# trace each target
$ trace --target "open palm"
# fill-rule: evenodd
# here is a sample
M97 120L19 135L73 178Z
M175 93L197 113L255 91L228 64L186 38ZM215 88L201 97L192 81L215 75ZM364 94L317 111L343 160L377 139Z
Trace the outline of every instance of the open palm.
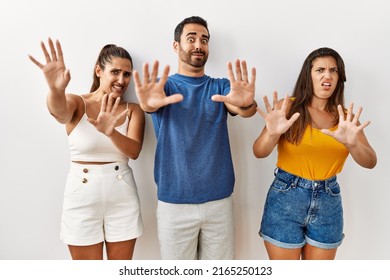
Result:
M230 92L225 96L216 94L212 98L213 101L221 102L225 102L234 106L239 107L245 107L252 104L254 99L255 91L255 86L256 72L255 68L252 68L252 76L250 82L249 79L246 61L236 60L235 66L236 68L235 74L234 76L232 63L228 62L228 73L230 84Z
M264 118L267 130L270 135L277 135L279 136L286 132L291 126L298 118L300 114L296 113L289 119L286 118L287 112L287 107L289 98L288 95L284 98L282 105L278 102L278 96L276 90L273 95L273 109L271 106L266 95L263 98L266 109L266 113L259 108L257 110L262 117Z
M117 115L116 116L116 112L120 102L120 97L116 98L115 103L112 96L112 95L105 94L102 100L101 109L98 116L96 120L94 119L88 118L88 120L99 132L103 133L109 137L113 132L117 123L122 117L128 113L128 109Z
M134 75L135 89L141 108L145 111L149 112L153 112L166 105L182 101L183 97L181 94L174 94L170 96L166 96L164 86L168 78L169 66L165 67L161 78L157 81L159 61L155 61L153 65L153 69L150 75L148 64L146 62L143 67L143 83L141 81L138 71L134 71Z
M45 44L41 41L41 46L46 60L46 64L43 64L36 60L34 57L30 56L29 57L33 63L37 65L43 72L47 81L49 88L56 91L64 91L68 84L70 80L70 75L69 70L67 70L65 66L64 61L63 55L60 43L57 39L56 44L56 50L52 41L49 37L48 42L50 49L50 55L47 50Z
M358 142L358 136L362 133L364 128L368 126L371 123L368 121L363 124L359 124L359 119L362 111L362 107L359 107L355 116L353 113L353 103L351 103L348 110L347 114L345 115L344 111L341 105L338 105L339 119L339 123L337 128L334 132L327 129L320 130L325 134L326 134L334 138L338 141L348 146L355 146Z

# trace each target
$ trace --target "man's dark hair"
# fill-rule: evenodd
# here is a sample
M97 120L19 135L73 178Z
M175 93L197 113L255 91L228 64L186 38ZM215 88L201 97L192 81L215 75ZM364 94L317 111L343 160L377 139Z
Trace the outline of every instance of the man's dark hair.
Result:
M174 33L174 41L179 42L183 31L184 26L187 24L199 24L203 26L207 29L208 35L210 38L210 34L208 28L207 21L202 18L198 16L192 16L187 18L186 18L176 26Z

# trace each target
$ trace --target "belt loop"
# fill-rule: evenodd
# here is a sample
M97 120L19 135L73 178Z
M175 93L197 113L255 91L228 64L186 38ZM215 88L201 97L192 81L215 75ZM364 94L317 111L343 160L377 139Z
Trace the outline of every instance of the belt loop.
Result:
M330 189L329 186L329 181L334 180L334 177L330 177L332 178L326 179L324 183L325 183L325 188L327 194Z
M292 187L294 187L294 188L298 186L298 184L297 184L299 180L299 177L297 176L296 175L293 184L292 182Z

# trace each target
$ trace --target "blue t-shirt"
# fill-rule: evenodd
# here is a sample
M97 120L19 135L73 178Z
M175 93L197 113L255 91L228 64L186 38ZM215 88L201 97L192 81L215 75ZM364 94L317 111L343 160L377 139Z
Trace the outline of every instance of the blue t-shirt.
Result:
M196 204L228 197L232 194L235 180L228 135L227 118L227 109L223 103L211 101L211 96L215 94L226 95L230 90L230 82L226 79L217 79L206 76L196 78L175 74L169 77L165 87L166 96L178 93L182 94L184 98L181 102L163 107L151 115L157 140L154 175L158 190L158 199L165 202L180 204Z

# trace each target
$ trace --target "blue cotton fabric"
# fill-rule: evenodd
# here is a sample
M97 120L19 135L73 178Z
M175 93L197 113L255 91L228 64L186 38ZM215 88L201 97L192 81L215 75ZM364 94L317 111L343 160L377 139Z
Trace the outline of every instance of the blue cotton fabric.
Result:
M228 111L223 103L211 101L211 96L215 94L226 95L230 90L230 80L212 78L206 75L196 78L176 74L169 77L165 87L166 96L178 93L184 95L184 101L163 107L151 115L157 140L154 175L158 190L158 199L169 203L196 204L228 197L232 194L235 180L228 135L227 118Z

